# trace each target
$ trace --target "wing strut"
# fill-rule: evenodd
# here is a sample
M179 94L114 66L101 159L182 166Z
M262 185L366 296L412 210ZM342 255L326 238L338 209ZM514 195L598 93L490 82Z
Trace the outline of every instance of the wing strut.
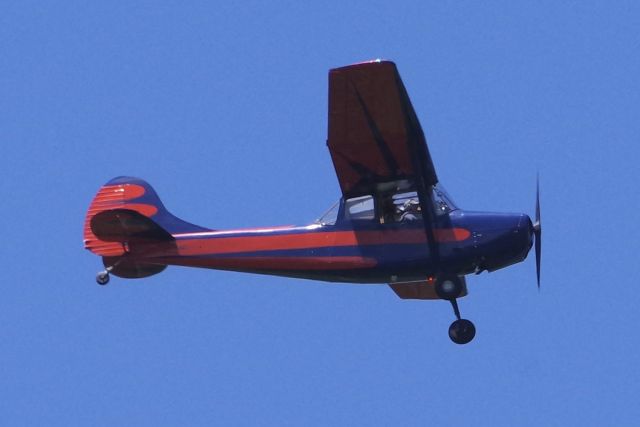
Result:
M400 104L403 110L403 114L406 119L405 123L407 138L408 151L417 155L411 156L413 169L417 172L414 174L416 189L423 214L423 220L429 251L434 261L434 265L439 265L440 256L439 245L435 237L434 228L435 228L436 214L433 199L432 186L438 182L430 155L427 148L426 138L414 111L411 104L407 91L398 74L396 74L396 82L401 100Z

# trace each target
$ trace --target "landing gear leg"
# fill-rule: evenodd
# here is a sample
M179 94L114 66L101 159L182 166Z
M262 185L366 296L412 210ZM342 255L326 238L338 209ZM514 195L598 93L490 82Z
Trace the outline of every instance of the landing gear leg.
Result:
M457 344L468 344L474 337L476 332L474 324L470 321L466 319L462 320L456 298L448 299L451 304L457 320L452 323L449 328L449 336L452 341Z
M457 298L462 294L464 287L463 282L459 276L452 274L441 274L436 277L435 288L436 294L442 299L450 302L457 320L452 323L449 328L449 336L454 343L459 344L466 344L474 338L475 334L475 327L472 322L466 319L462 319L457 302Z

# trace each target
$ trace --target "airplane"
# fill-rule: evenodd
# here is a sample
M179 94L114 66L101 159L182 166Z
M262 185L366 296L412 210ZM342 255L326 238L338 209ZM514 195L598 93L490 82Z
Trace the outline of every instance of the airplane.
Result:
M524 260L535 243L537 283L540 288L541 234L539 184L536 189L535 222L524 213L497 213L463 210L457 206L438 180L422 129L395 64L389 61L376 60L329 70L328 146L342 194L340 200L311 225L229 230L215 230L188 223L169 213L152 187L142 179L122 176L113 179L101 187L89 207L84 224L84 247L102 258L105 269L96 276L97 284L106 285L111 274L123 278L142 278L160 273L169 265L225 270L343 283L387 284L401 299L446 300L451 304L456 319L449 327L449 337L455 344L466 344L474 338L476 330L472 321L461 317L457 299L467 295L466 275L492 272Z

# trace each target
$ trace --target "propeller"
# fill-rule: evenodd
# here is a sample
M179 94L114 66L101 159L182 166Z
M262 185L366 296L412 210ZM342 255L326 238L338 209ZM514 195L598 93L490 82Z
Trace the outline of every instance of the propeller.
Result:
M535 237L535 248L536 262L537 284L539 290L540 288L540 281L541 259L541 238L542 234L541 221L540 211L539 188L539 176L537 176L536 183L536 199L535 218L535 222L533 225L533 229Z

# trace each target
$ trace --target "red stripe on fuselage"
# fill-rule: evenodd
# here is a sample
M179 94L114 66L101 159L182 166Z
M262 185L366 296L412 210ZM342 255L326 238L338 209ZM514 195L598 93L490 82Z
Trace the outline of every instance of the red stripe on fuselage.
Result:
M420 244L428 242L423 229L413 229L411 230L360 231L345 231L325 232L305 231L300 233L269 235L243 236L233 236L217 237L213 232L209 238L201 237L203 233L196 234L201 238L190 239L188 234L181 234L176 243L180 255L224 254L278 250L288 250L333 247L379 245L394 244ZM441 243L463 241L470 237L469 230L458 228L451 229L435 229L434 233L437 241Z
M356 256L339 256L337 257L259 257L221 258L189 258L185 257L171 258L158 258L153 261L176 265L207 268L251 271L261 270L268 271L305 271L363 269L377 266L377 261L374 259Z

